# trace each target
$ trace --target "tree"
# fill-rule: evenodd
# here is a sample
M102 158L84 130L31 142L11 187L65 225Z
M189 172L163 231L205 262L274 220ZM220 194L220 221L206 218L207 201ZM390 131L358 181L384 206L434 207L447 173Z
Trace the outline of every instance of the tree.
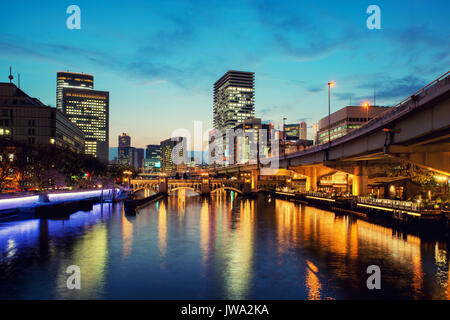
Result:
M10 185L14 178L16 172L15 159L15 148L10 148L12 147L9 146L1 148L0 153L0 192L4 191L4 189Z

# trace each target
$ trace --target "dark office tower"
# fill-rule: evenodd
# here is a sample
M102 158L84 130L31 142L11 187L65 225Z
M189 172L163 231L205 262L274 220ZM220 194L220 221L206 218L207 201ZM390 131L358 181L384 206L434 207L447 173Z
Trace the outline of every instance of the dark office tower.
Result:
M118 147L130 147L131 145L131 137L126 133L122 133L124 134L119 135L118 142Z
M57 107L61 112L63 110L62 101L62 94L63 88L71 88L90 89L94 89L94 79L93 75L89 74L78 73L70 72L66 72L59 71L57 74L57 99L56 103Z
M161 156L161 146L159 145L152 145L152 144L146 146L146 151L145 158L148 159L155 159L160 160Z
M145 149L141 148L135 148L135 155L133 161L134 162L133 164L135 168L142 169L144 166L144 159Z
M92 155L105 162L105 164L108 160L109 146L109 92L89 89L71 88L63 88L62 112L85 133L85 153Z
M306 122L299 122L301 123L291 124L285 124L284 127L285 132L287 141L288 140L306 140L307 138L307 126Z
M254 95L255 91L254 86L254 72L231 71L231 69L214 84L214 117L213 121L215 129L220 130L223 134L226 129L234 128L238 124L250 118L254 118Z
M131 139L131 137L126 133L122 133L124 134L119 135L118 142L118 163L120 164L127 165L131 165L132 161Z

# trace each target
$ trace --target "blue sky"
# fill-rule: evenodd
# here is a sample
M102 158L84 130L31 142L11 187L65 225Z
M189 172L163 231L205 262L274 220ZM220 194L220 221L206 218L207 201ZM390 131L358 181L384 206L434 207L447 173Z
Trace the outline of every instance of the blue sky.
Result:
M450 2L441 0L427 1L402 0L380 1L268 1L252 0L230 1L137 1L129 0L59 1L14 1L3 3L0 13L0 67L7 82L9 64L16 75L20 71L22 90L54 107L56 98L56 71L65 70L95 74L95 89L110 91L110 146L116 146L118 133L130 132L133 146L141 147L167 139L177 127L192 130L195 119L203 121L205 130L212 126L213 83L229 69L256 72L256 115L266 120L294 122L303 119L311 125L328 113L327 82L332 79L338 83L333 92L332 111L351 103L356 104L373 98L373 88L377 87L377 105L393 105L450 69L450 27L448 21ZM366 28L367 6L375 4L381 8L381 30L370 30ZM81 9L81 30L66 29L67 7L76 3Z

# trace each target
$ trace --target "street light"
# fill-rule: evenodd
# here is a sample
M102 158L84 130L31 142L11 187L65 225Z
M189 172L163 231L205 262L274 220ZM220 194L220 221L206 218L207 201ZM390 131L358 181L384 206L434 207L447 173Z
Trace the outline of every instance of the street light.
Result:
M331 87L334 87L336 83L332 81L333 82L328 82L328 98L329 102L328 109L329 113L328 114L328 142L330 145L331 141L331 104Z
M369 119L369 107L370 107L369 103L366 102L361 105L366 108L366 120L368 123Z

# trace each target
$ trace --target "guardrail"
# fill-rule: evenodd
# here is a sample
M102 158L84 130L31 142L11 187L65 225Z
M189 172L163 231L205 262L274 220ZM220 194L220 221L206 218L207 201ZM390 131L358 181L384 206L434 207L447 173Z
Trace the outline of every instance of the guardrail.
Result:
M420 211L421 207L419 203L417 203L409 201L405 201L386 199L375 199L363 197L359 197L358 196L357 201L361 203L380 206L395 209L407 210L416 211Z

